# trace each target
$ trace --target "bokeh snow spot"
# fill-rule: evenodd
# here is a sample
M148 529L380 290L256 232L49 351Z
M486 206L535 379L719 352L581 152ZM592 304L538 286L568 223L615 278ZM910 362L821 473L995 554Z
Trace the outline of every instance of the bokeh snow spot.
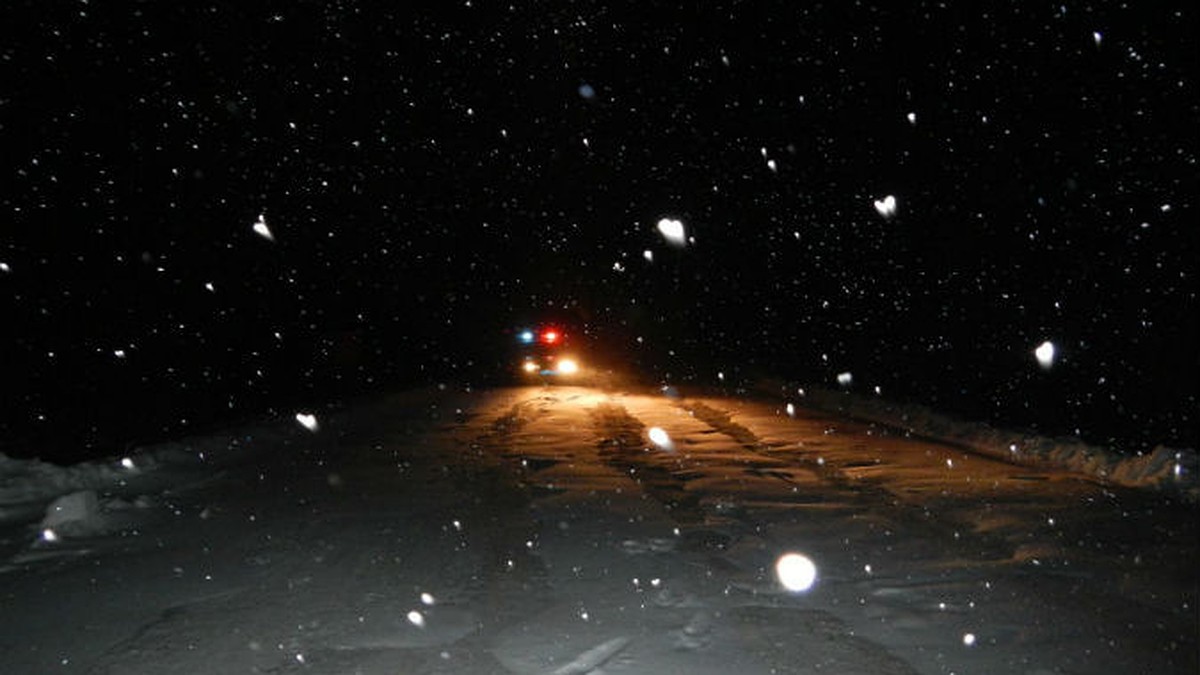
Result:
M853 381L853 376L851 372L847 371L838 374L836 379L837 379L838 384L844 387L847 387L851 385Z
M259 215L258 219L253 225L253 231L265 239L274 242L274 237L267 224L263 215Z
M782 585L791 592L804 592L810 589L816 581L817 571L815 564L805 555L798 553L787 553L779 558L775 566L776 575Z
M881 200L874 200L874 206L879 215L886 219L890 219L896 215L897 207L897 203L896 198L892 195L888 195Z
M315 415L307 413L296 413L295 418L300 424L310 431L314 432L319 429L319 424Z
M1034 354L1040 366L1044 369L1048 369L1053 366L1056 354L1056 349L1054 344L1049 341L1044 341L1034 350Z
M410 623L420 628L424 628L425 624L425 619L421 612L413 610L408 613L407 618Z
M686 243L686 235L683 223L680 220L667 218L663 218L658 221L657 228L667 242L676 246L684 246Z
M673 444L669 436L666 431L659 427L651 427L648 431L648 437L652 443L662 449L673 449Z

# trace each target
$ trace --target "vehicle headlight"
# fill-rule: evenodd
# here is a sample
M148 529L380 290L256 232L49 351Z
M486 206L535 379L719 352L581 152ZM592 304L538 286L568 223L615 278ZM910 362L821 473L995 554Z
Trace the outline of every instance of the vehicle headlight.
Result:
M575 360L567 358L559 360L557 370L563 374L573 374L578 372L579 366Z
M530 360L526 360L522 366L524 371L528 373L533 373L538 372L539 368L538 364L535 362Z

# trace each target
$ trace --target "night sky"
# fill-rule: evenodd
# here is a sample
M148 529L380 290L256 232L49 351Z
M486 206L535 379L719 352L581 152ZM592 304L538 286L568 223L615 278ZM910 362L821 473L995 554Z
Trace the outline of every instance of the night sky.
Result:
M13 2L0 11L0 146L4 175L0 197L0 452L64 461L382 390L431 383L491 385L508 366L510 329L548 316L653 379L704 384L775 379L836 387L838 373L853 373L852 391L928 405L959 416L1137 451L1160 444L1196 446L1197 409L1197 19L1191 3L898 3L890 10L859 3L703 3L708 9L654 3L472 2L414 11L356 2ZM655 228L661 218L680 219L691 241L672 247ZM1040 368L1033 350L1047 339L1058 349L1053 367ZM885 218L873 204L893 194L897 212ZM261 216L274 239L254 231Z

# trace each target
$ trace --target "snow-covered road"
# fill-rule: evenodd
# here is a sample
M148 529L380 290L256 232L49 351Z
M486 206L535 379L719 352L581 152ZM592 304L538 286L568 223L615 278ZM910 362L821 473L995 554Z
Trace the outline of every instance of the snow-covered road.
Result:
M111 462L64 469L0 458L0 671L16 673L964 673L1197 673L1196 505L1157 493L1103 485L1085 474L1015 465L867 424L753 398L665 396L652 391L564 387L525 387L493 390L411 392L317 416L315 432L291 420L160 446ZM776 566L789 553L813 562L817 576L805 590L788 589Z

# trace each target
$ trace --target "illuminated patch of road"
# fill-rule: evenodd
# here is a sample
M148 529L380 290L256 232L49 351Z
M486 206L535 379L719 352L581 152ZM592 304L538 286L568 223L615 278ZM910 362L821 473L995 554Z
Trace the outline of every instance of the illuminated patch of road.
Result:
M645 425L626 411L622 406L610 403L603 403L590 410L595 432L598 437L597 446L601 459L610 466L618 469L636 481L648 495L663 505L678 523L687 524L704 522L704 512L700 503L700 496L687 490L687 479L678 474L688 469L677 454L657 448L649 442Z

